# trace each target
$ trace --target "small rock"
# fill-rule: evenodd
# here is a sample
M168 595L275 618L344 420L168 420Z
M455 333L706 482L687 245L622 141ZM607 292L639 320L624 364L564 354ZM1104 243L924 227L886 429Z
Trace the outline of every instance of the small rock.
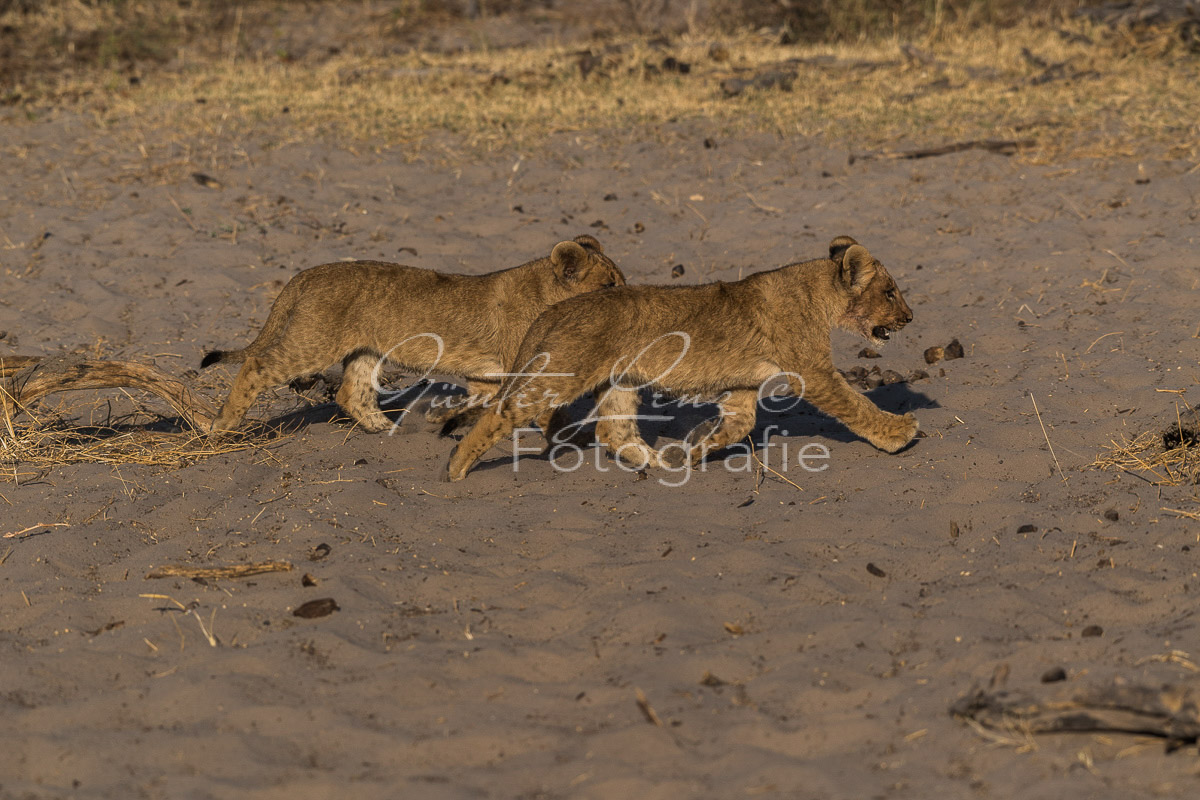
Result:
M302 577L302 586L307 587L313 587L317 585L318 581L309 573L305 573Z
M192 176L196 183L211 189L218 190L223 189L223 184L219 181L212 177L200 172L193 172Z
M294 609L293 615L298 617L310 619L323 617L341 609L333 598L321 598L315 600L309 601Z
M1036 533L1038 530L1038 526L1031 524L1024 524L1019 526L1017 530L1018 533Z
M925 380L929 378L929 373L923 370L914 370L908 378L908 382L914 382L920 380Z
M866 566L867 571L872 575L878 577L886 577L886 572L874 564L869 562Z
M616 201L619 197L614 193L607 193L603 198L604 201Z
M1103 635L1103 628L1098 625L1089 625L1082 630L1081 636L1086 638L1099 637Z
M1109 509L1104 512L1104 516L1108 521L1115 522L1119 520L1119 513L1114 509Z
M703 146L707 149L712 149L716 147L716 143L714 139L710 137L706 137L703 142Z
M858 358L871 359L876 359L882 357L879 353L870 348L863 348L858 354Z
M884 380L882 375L870 374L865 379L865 383L868 389L874 389L884 384Z
M676 264L671 271L671 276L673 279L681 277L685 274L685 268L683 264Z
M953 339L944 349L944 358L947 360L959 359L964 357L965 353L963 347L957 339Z
M327 543L321 543L308 551L308 557L310 561L318 561L327 557L330 553L332 548Z
M636 222L633 227L633 231L638 234L642 234L645 230L645 226L640 222Z
M881 376L883 385L892 385L905 382L904 376L897 372L891 369L883 371Z
M958 538L960 534L960 530L957 522L952 520L950 523L950 538L954 539Z
M1064 681L1067 677L1066 671L1061 667L1055 667L1045 671L1041 677L1041 683L1050 683Z
M936 346L925 349L924 354L924 358L927 364L931 365L943 359L944 357L944 348Z

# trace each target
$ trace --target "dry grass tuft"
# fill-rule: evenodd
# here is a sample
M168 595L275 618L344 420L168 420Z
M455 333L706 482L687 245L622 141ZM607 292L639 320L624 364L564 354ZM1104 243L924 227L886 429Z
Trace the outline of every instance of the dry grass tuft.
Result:
M135 465L176 468L217 455L251 449L262 449L278 437L278 432L262 426L239 433L215 438L189 431L177 432L152 429L163 424L157 415L136 413L114 418L105 410L109 403L100 399L58 405L53 412L18 420L9 415L0 418L0 480L22 483L47 469L63 465L92 463L116 466ZM88 419L102 421L86 424L78 421Z
M1114 440L1107 452L1095 460L1091 466L1103 470L1119 470L1144 478L1159 486L1200 485L1200 442L1197 438L1200 430L1200 414L1190 408L1187 414L1180 414L1174 423L1162 431L1146 431L1133 438L1124 437L1120 442Z

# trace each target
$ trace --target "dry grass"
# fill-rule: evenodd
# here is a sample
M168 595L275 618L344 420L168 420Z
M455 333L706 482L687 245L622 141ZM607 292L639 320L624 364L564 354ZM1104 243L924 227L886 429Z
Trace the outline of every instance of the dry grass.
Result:
M1180 413L1175 422L1164 430L1144 432L1132 438L1123 437L1121 441L1113 441L1108 450L1093 462L1092 467L1104 470L1119 470L1138 476L1160 486L1200 485L1200 444L1195 440L1200 427L1200 414L1189 408L1187 413Z
M89 463L115 466L136 465L176 468L216 455L250 449L259 449L269 456L264 446L278 438L276 432L262 428L219 438L212 438L188 431L176 432L152 430L159 420L156 416L139 412L115 418L108 411L109 403L101 399L77 400L56 405L52 411L42 410L35 416L19 419L7 415L0 419L0 480L21 484L33 479L47 469L63 465Z
M1134 44L1120 36L1081 27L1069 38L1056 29L1029 26L1006 30L989 29L946 31L907 56L896 39L855 45L780 46L749 33L721 40L729 59L710 58L711 36L685 36L665 49L635 38L592 47L589 73L584 76L579 48L544 46L445 54L414 51L400 56L338 55L314 65L274 59L198 58L175 72L159 71L144 75L136 87L118 70L82 72L26 89L28 117L36 118L52 105L85 112L100 126L182 129L209 136L257 133L278 144L324 137L339 141L402 146L415 156L431 146L478 151L537 148L557 133L600 131L623 137L652 137L670 123L702 120L727 136L755 132L819 138L859 150L886 149L900 142L927 145L967 139L1010 138L1034 140L1026 156L1035 159L1157 155L1200 160L1200 83L1196 58L1168 45L1170 33ZM753 89L731 98L721 90L725 78L749 78L770 69L796 75L791 89ZM691 66L688 75L661 68L668 55Z

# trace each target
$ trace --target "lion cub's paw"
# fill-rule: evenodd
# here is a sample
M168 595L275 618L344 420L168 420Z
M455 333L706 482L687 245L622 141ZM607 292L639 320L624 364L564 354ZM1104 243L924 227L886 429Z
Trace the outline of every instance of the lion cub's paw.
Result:
M218 441L232 437L238 430L234 427L228 427L219 420L213 420L202 433L211 439Z
M660 466L670 470L677 470L683 468L691 459L691 450L683 443L668 445L657 452L659 465Z
M871 444L880 449L890 453L894 453L902 449L912 441L919 429L919 424L913 413L907 413L901 416L889 414L887 420L879 426L878 430L868 437Z
M392 421L381 413L376 416L365 417L354 421L359 429L368 433L380 433L388 430L393 427Z

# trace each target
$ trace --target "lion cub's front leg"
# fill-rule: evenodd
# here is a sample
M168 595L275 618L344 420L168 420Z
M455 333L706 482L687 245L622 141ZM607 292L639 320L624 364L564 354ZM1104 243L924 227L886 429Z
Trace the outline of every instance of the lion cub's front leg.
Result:
M660 454L648 445L642 438L638 428L638 415L640 396L638 391L609 385L599 394L596 410L597 420L595 438L604 444L611 455L624 464L634 469L660 465Z
M898 415L881 410L869 399L853 389L837 371L830 369L805 372L803 385L793 380L793 390L821 410L842 422L853 432L869 441L873 446L890 453L895 453L912 441L920 426L913 414Z

